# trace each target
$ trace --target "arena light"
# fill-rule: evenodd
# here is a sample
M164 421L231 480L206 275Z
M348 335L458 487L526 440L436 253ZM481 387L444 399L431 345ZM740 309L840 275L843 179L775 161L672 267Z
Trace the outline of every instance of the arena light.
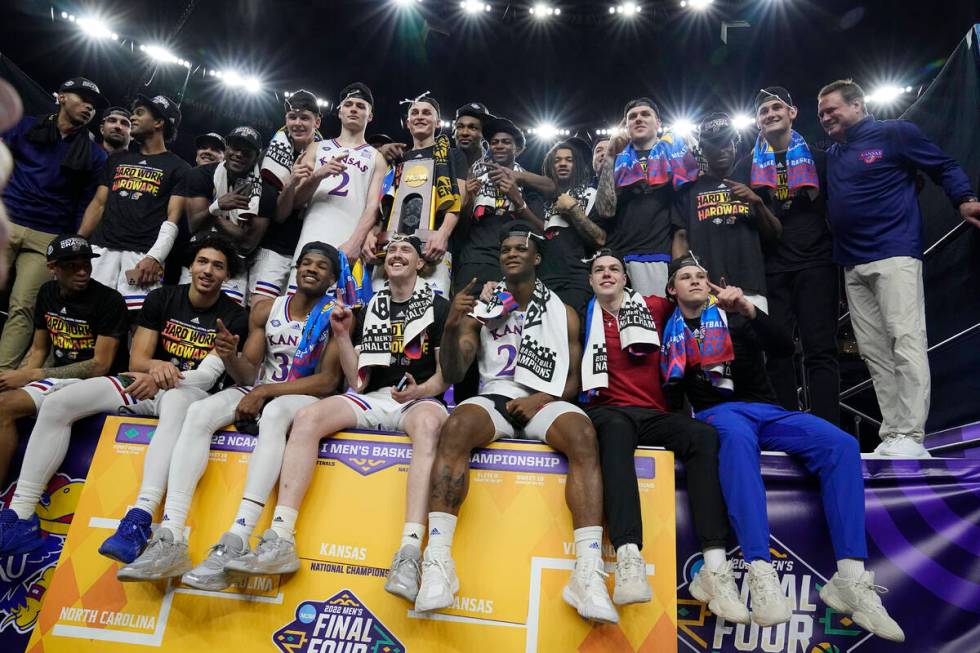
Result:
M618 5L609 7L609 14L618 14L627 17L632 17L641 12L642 8L640 4L635 2L625 2Z
M732 124L736 130L742 131L754 126L755 125L755 121L754 117L744 114L736 114L732 119Z
M678 136L687 137L693 134L695 130L695 126L692 120L684 118L677 120L670 125L667 130Z
M538 3L531 7L529 11L531 15L540 20L546 19L552 16L558 16L561 12L560 8L554 7L544 3Z
M602 136L613 136L619 134L622 130L618 127L603 128L596 130L596 134Z
M191 63L178 57L169 50L161 46L155 45L140 45L139 49L143 52L150 58L157 62L180 65L189 68Z
M473 0L465 0L460 3L460 7L465 13L475 15L486 12L490 12L492 8L490 4Z
M569 129L558 127L551 123L546 122L534 127L527 129L527 133L535 136L540 140L549 141L554 140L560 136L567 136L571 133Z
M395 5L402 7L409 7L419 3L423 0L393 0Z
M97 40L107 39L118 40L119 36L110 27L106 22L94 17L83 17L76 20L76 25L90 38Z
M215 76L222 80L225 85L232 88L239 88L251 94L259 93L262 89L262 84L260 80L253 76L245 76L235 71L217 71Z
M713 2L713 0L681 0L680 5L683 8L687 8L696 11L705 11Z
M879 105L887 105L895 103L903 94L911 92L912 86L901 87L896 85L884 85L876 89L870 94L865 97L867 103Z
M320 98L317 98L316 102L318 107L325 108L329 108L331 103L327 101Z

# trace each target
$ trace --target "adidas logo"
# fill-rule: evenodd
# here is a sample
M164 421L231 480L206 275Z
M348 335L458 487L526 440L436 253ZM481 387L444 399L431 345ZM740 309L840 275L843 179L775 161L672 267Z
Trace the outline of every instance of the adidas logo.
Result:
M235 523L240 524L238 525L245 526L246 524L246 520L243 518L238 518Z
M418 540L419 538L420 540L419 536L414 533L413 533L409 535L410 538Z
M143 165L147 164L147 162L144 158L143 160L139 161L139 164L143 164Z
M191 319L191 323L196 324L200 324L199 318L197 317L195 317Z
M67 314L67 311L65 307L64 307L60 310L60 314Z
M165 513L163 516L162 521L169 521L169 516Z
M441 535L441 533L437 528L433 528L430 532L430 536L439 535Z
M591 549L598 550L601 548L598 542L592 542L589 547Z
M282 519L282 517L275 517L273 520L273 522L277 522L281 523L285 520Z

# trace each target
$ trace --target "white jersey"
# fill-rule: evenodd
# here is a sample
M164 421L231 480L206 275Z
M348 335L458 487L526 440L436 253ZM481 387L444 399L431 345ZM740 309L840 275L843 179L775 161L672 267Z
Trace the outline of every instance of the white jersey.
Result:
M289 312L292 295L275 298L265 326L266 350L256 384L279 383L286 380L297 348L300 342L305 319L294 319Z
M526 311L514 310L504 317L489 322L480 329L480 350L478 354L478 363L480 378L480 394L495 394L515 398L527 396L531 393L527 388L515 382L514 377Z
M370 183L374 170L377 150L367 144L354 148L342 146L334 138L318 142L314 168L319 169L332 159L342 154L347 168L339 174L326 177L320 183L313 195L306 211L298 244L293 259L294 265L303 246L312 241L321 241L339 247L352 235L367 203Z

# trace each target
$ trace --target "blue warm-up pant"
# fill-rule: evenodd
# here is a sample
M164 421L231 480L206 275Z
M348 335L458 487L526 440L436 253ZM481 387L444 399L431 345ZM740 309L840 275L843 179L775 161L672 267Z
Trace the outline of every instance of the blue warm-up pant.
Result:
M823 505L836 558L866 559L864 487L858 441L830 423L813 415L785 409L773 404L728 401L697 413L696 418L714 426L719 434L720 480L730 519L747 562L759 559L769 561L769 530L765 491L760 468L760 449L784 452L799 459L811 473L819 478Z

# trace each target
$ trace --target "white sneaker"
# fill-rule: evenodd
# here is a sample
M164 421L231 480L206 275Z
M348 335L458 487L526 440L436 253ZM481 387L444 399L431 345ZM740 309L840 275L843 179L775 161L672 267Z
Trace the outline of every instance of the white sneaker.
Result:
M120 568L117 573L117 579L124 582L139 581L153 581L180 576L192 568L192 563L188 553L187 543L174 541L173 533L167 528L160 528L156 532L141 555L131 563Z
M455 595L459 590L459 581L456 575L454 561L449 557L437 557L430 555L430 549L426 549L422 565L421 584L415 602L416 611L423 612L448 608L453 605Z
M931 458L931 454L926 450L922 443L911 437L907 436L899 436L891 441L882 456L901 458Z
M652 599L652 589L647 579L645 559L640 555L638 548L629 544L624 550L623 554L617 558L613 598L614 604L621 605L648 602Z
M609 596L605 581L608 575L604 570L604 564L600 557L577 559L575 568L569 581L563 590L562 596L566 603L574 607L582 618L593 622L614 624L619 622L619 616Z
M744 624L750 623L750 612L742 602L732 572L733 561L727 561L719 569L712 571L703 566L689 585L689 592L697 600L707 604L710 611L716 615L730 622Z
M217 544L211 547L207 558L193 569L182 576L182 583L194 588L209 591L222 591L231 585L231 573L225 571L225 567L229 562L246 554L248 550L240 536L227 531L222 536Z
M770 563L763 560L756 560L751 563L748 574L748 580L751 597L751 619L757 624L764 627L786 622L790 620L792 613L792 607L788 598L783 592L776 572Z
M254 550L236 558L228 560L225 566L225 570L248 575L269 575L295 573L299 568L299 561L294 542L280 538L274 530L268 529L263 535L261 540Z
M882 638L896 642L905 642L905 634L899 625L891 618L882 604L879 594L887 592L886 588L874 584L874 573L866 570L857 580L845 580L836 572L828 583L820 590L819 594L822 601L837 612L848 615L862 628Z
M420 572L420 561L421 553L418 547L407 545L396 551L384 588L387 592L406 599L410 602L415 602L419 592Z
M888 434L883 436L879 445L874 449L873 454L880 456L889 456L892 447L896 440L903 436L901 436L894 434Z

